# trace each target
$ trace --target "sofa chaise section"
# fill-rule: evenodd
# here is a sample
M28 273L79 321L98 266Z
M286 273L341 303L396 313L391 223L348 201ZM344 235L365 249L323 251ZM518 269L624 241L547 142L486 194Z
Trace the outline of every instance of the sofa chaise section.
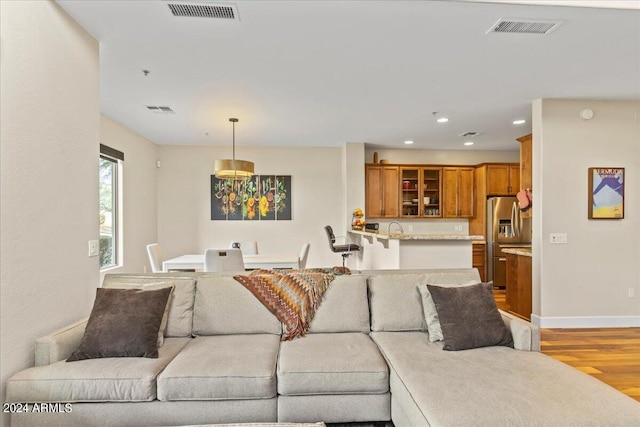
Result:
M558 426L636 426L640 419L640 404L609 386L583 373L539 352L539 330L536 326L502 312L504 322L514 337L514 348L496 346L457 351L443 351L443 341L430 342L428 332L420 325L424 320L419 306L420 298L417 288L419 283L445 283L446 277L431 278L428 274L405 274L391 278L384 276L369 276L369 287L372 309L372 337L382 352L390 368L390 387L392 398L392 419L396 427L477 426ZM402 301L407 308L400 320L394 317L395 310L393 301Z

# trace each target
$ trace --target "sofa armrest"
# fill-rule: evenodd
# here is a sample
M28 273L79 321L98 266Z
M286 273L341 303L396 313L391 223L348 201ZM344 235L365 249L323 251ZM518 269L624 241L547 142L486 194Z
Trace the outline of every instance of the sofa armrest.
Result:
M514 348L518 350L531 351L540 351L540 331L538 326L524 320L501 310L499 310L505 324L510 330L512 334L514 342Z
M78 347L83 336L88 319L84 319L55 331L50 334L36 339L35 352L35 366L39 366L48 365L68 358L74 350Z

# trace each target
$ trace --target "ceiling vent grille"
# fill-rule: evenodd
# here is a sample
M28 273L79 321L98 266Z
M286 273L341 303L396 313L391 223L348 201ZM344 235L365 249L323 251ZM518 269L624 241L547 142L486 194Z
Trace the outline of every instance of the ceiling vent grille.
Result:
M467 132L465 132L459 135L459 137L465 138L470 137L475 137L481 134L479 133L481 132L469 131Z
M175 113L170 107L166 106L145 106L148 110L154 113L163 114L173 114Z
M238 20L238 14L235 5L230 5L194 3L180 3L172 2L167 4L173 15L179 17L192 17L207 18L231 20Z
M534 20L522 19L510 19L500 18L487 32L487 34L494 33L506 33L531 34L546 35L553 31L564 22L562 21Z

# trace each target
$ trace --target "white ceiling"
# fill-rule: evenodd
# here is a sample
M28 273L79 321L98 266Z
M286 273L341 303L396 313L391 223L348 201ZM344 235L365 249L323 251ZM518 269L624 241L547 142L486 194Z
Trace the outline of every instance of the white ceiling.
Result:
M630 10L443 1L258 1L215 2L236 5L240 20L234 23L218 19L172 17L166 1L58 0L58 4L100 42L101 112L158 144L207 144L229 146L231 139L230 117L237 117L236 140L238 146L339 146L345 142L363 142L382 148L404 148L403 140L415 140L414 149L467 149L458 135L466 131L482 132L471 149L518 149L515 139L531 131L531 100L541 98L640 100L640 10ZM547 35L485 34L501 17L565 21L559 28ZM176 114L149 113L145 105L170 106ZM436 124L432 111L451 118L447 124ZM527 118L526 125L514 126L513 119ZM151 71L146 78L141 70Z

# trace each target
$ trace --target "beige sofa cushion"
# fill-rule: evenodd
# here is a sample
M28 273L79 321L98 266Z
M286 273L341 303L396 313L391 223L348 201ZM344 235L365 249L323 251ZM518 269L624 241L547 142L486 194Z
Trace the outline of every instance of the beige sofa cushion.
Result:
M106 275L103 282L103 287L108 288L118 288L129 287L133 285L155 284L162 283L168 287L173 287L173 291L169 303L168 315L164 337L190 337L193 313L196 280L193 278L185 278L155 275L157 276L144 276Z
M201 336L228 334L281 334L282 328L280 321L248 290L231 276L227 275L215 276L202 276L198 281L196 288L196 296L194 309L193 328L194 335Z
M367 334L357 333L332 333L330 334L310 334L304 337L281 343L278 367L278 392L282 395L365 394L388 392L388 368L376 345Z
M268 334L237 335L202 336L194 339L183 350L166 368L158 377L158 399L166 401L191 400L265 399L276 397L276 366L280 336Z
M421 299L417 285L426 283L426 274L384 274L369 277L368 282L371 311L371 331L421 331L425 328Z
M7 402L77 402L124 401L129 402L154 400L156 396L156 377L191 339L187 338L167 338L163 347L159 349L159 359L137 357L90 359L73 362L60 361L49 365L30 368L17 373L7 381Z
M336 277L331 284L313 318L309 331L311 333L350 332L361 332L366 333L370 332L369 317L369 308L367 294L367 286L364 277L360 275L345 275Z

